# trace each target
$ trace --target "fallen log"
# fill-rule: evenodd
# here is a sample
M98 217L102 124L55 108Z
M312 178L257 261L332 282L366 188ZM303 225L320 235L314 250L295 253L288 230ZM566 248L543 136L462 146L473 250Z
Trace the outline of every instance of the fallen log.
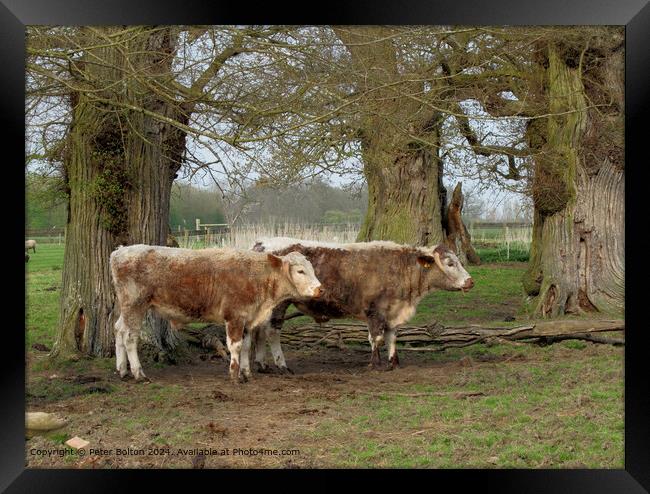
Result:
M546 345L569 339L582 340L600 344L625 345L624 338L602 336L602 333L624 331L625 325L623 320L545 320L531 322L525 325L514 327L491 327L478 325L456 326L444 326L437 322L424 326L405 325L397 330L401 350L418 352L435 351L443 351L449 348L461 348L479 343L520 345L533 343ZM353 321L342 321L298 326L285 326L281 333L282 344L304 348L320 346L355 349L368 344L367 327L364 323ZM213 349L223 360L228 360L228 352L224 345L225 332L222 326L211 325L201 329L185 328L182 333L188 342L205 349Z
M547 344L568 339L583 340L603 344L624 345L624 338L606 338L596 333L624 331L625 325L623 320L555 320L553 321L539 321L516 327L489 327L476 325L445 327L438 323L425 326L404 326L398 330L398 342L404 345L404 350L417 351L439 351L449 348L464 347L479 343L509 343L513 344L534 343ZM367 344L367 330L364 323L335 322L326 324L285 327L282 331L282 344L310 347L318 345L337 346L355 344Z
M182 336L187 342L205 349L209 349L212 350L224 360L229 361L228 353L223 341L225 341L225 330L223 326L211 325L203 328L197 328L185 327L181 332Z

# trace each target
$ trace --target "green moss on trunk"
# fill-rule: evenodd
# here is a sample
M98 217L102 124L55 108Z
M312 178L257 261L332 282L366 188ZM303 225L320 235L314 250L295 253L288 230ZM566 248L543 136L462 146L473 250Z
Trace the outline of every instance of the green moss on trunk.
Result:
M105 65L85 64L83 70L89 80L114 81L107 87L120 88L127 83L127 89L101 94L75 94L71 100L74 105L64 162L69 193L68 202L69 207L58 334L52 352L52 358L66 358L71 355L84 354L109 357L114 351L114 324L119 314L110 274L109 255L120 244L142 243L165 246L168 230L169 204L172 183L185 147L185 133L168 124L164 124L140 112L123 110L119 105L98 105L93 97L102 97L108 101L124 99L133 107L141 107L176 118L186 124L188 116L173 104L158 100L136 80L122 81L123 50L140 51L156 58L155 65L146 56L137 60L143 71L169 72L173 57L161 58L164 53L173 54L174 46L167 29L155 29L147 36L121 41L125 46L99 46L96 53L85 55L107 61ZM144 325L144 340L155 346L158 353L172 354L181 342L165 320L149 314ZM159 48L154 53L145 49L148 42Z
M599 161L586 163L585 156L593 156L583 148L584 136L589 133L595 117L590 115L579 66L565 61L567 51L554 42L549 42L547 47L548 63L545 69L545 89L549 116L530 123L527 136L529 144L536 152L533 197L535 208L534 228L529 266L522 279L525 292L533 298L529 301L534 316L553 317L566 313L577 313L594 310L609 311L611 307L622 307L624 294L622 289L623 269L623 171L610 162L609 156L600 156Z

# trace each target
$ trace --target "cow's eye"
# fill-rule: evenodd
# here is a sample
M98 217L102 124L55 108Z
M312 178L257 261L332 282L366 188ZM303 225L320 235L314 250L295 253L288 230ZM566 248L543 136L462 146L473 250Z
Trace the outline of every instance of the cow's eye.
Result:
M453 267L454 265L455 264L451 261L450 260L447 264L448 266Z
M298 274L305 274L304 270L300 270L299 269Z

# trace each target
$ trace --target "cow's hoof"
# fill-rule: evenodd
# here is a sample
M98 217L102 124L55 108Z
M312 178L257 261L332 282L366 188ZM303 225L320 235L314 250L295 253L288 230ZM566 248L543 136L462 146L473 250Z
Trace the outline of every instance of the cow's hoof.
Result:
M238 377L236 381L238 384L242 384L247 383L249 379L248 378L245 374L241 373Z
M391 359L388 364L388 369L386 370L392 370L399 369L400 367L399 361L396 359Z
M295 372L286 366L278 366L278 370L279 374L289 374L293 375L294 373Z
M151 381L144 373L142 370L140 370L133 373L134 378L136 382L145 383L150 383Z
M123 381L128 381L131 379L131 375L127 372L124 372L124 373L116 371L115 374L119 376L119 378Z
M254 367L255 372L264 374L268 374L272 372L268 366L259 362L255 362L253 367Z
M380 363L371 362L368 366L369 370L375 371L379 371L382 370L382 367Z

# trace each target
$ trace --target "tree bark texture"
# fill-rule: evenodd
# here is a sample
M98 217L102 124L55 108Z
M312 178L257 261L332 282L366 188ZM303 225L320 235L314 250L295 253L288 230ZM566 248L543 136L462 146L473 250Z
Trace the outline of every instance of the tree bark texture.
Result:
M385 140L378 136L381 143L369 141L364 144L364 172L368 186L368 209L358 237L360 241L381 240L389 240L416 245L428 245L441 243L444 239L444 233L442 227L442 213L445 203L445 190L442 184L442 164L435 151L425 148L404 152L397 146L391 149L385 149Z
M377 26L335 28L335 31L350 53L358 93L363 94L359 121L354 123L361 141L364 173L368 186L368 209L358 237L358 241L386 240L423 246L444 243L443 217L446 201L446 193L442 179L442 161L439 154L441 126L444 114L437 110L426 109L416 96L424 91L424 81L410 79L399 66L396 48L391 38L389 28Z
M625 325L623 320L566 320L536 321L529 324L515 327L488 327L477 325L446 327L438 323L425 326L414 326L406 325L398 329L398 341L407 346L399 350L425 351L430 350L439 351L448 348L463 347L479 343L495 343L523 341L537 343L549 343L566 339L577 339L591 341L596 343L623 344L622 338L605 338L597 336L602 333L624 331ZM334 323L330 322L325 324L285 327L282 331L282 343L302 347L313 347L319 345L344 348L348 345L364 345L367 341L367 326L361 323L349 322Z
M463 205L462 183L459 182L454 189L451 199L446 211L444 226L446 233L446 243L449 248L457 253L462 264L466 264L479 265L481 262L480 258L474 249L471 243L471 236L464 223L461 216Z
M535 206L533 239L529 267L524 276L524 288L531 297L533 314L543 317L553 317L567 313L579 313L593 311L621 314L624 307L624 195L622 67L622 51L615 50L587 78L581 68L589 52L577 61L577 55L566 50L559 44L549 43L542 77L551 116L532 121L528 129L529 144L536 152L533 198ZM595 95L589 90L595 76L610 88L611 104L603 110L593 109Z
M111 87L110 81L124 86L119 94L88 91L76 92L70 96L73 110L64 163L68 193L68 216L58 334L51 356L64 358L79 353L108 357L114 353L114 324L119 314L109 268L109 255L117 246L138 243L165 245L168 231L168 218L171 187L185 148L185 133L172 126L133 110L110 104L111 98L160 113L185 123L188 119L179 107L164 101L137 81L122 81L120 68L127 62L119 50L109 46L91 49L73 69L79 80L100 83L102 87ZM130 51L140 50L143 55L128 62L137 64L145 74L165 78L170 71L175 45L168 28L154 30L138 42L132 41L126 45ZM143 333L161 351L172 351L180 341L162 318L148 314ZM104 60L103 64L87 63L97 58Z

